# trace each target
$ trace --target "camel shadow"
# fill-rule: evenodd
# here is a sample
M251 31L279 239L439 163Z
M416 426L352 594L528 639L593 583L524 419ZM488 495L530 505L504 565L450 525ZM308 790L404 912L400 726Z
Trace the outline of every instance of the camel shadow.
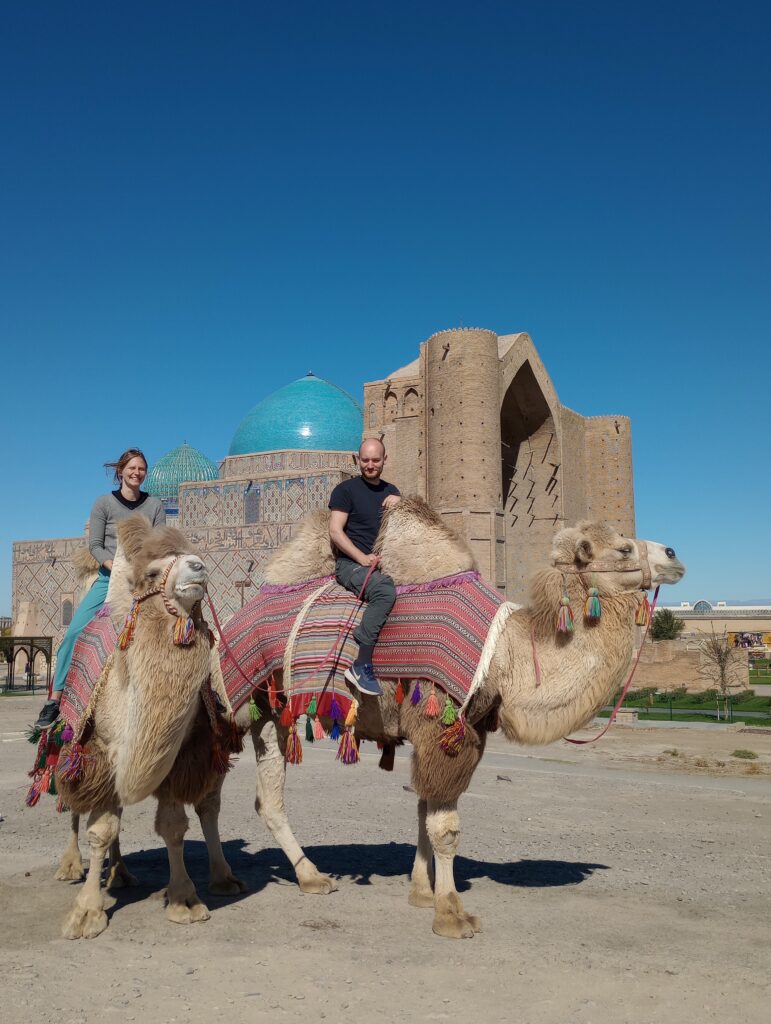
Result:
M294 872L280 849L274 846L252 851L244 839L232 839L222 844L225 856L234 874L247 885L247 891L233 896L215 896L207 893L208 858L204 842L192 840L185 843L185 861L188 871L202 898L212 910L262 891L271 882L279 881L291 885L295 884ZM474 880L484 878L511 888L548 888L579 884L592 876L596 871L609 869L605 864L556 860L482 861L458 855L455 860L455 877L458 891L467 891ZM374 876L385 877L409 876L415 855L415 846L406 843L356 844L305 846L305 852L321 871L337 879L347 879L360 886L371 885ZM146 899L168 878L168 861L163 846L125 855L126 866L139 880L138 886L114 892L118 906Z

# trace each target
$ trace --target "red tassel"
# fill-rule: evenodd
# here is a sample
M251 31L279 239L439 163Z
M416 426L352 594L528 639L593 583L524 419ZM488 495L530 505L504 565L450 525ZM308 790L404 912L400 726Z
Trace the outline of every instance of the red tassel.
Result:
M399 706L403 703L404 699L404 691L401 680L399 680L395 689L395 694L394 694L396 702Z
M290 729L287 741L285 756L285 761L289 764L298 765L302 763L303 755L301 740L297 732L296 725L293 723Z
M274 677L272 675L269 680L268 691L268 695L270 708L274 711L278 709L280 703L278 697L277 689Z
M279 721L280 724L285 727L290 727L293 723L293 718L288 701L282 712Z
M326 736L323 725L319 716L316 716L313 721L313 734L315 740L322 740Z
M441 711L441 707L435 691L435 687L433 683L431 692L426 702L424 712L425 716L431 718L438 717Z
M455 722L450 726L444 729L440 741L440 747L444 753L450 756L456 756L459 752L465 738L465 734L466 730L463 716L459 716Z

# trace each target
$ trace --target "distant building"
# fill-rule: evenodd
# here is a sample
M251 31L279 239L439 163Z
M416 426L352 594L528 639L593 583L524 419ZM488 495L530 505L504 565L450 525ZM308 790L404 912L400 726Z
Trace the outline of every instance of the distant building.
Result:
M470 543L484 575L512 599L524 599L528 575L546 561L554 531L583 517L606 519L625 534L635 533L630 421L620 415L587 418L563 406L528 334L499 336L488 330L462 329L439 332L421 343L417 360L382 380L364 384L365 409L337 386L310 373L262 399L245 417L234 434L228 455L219 465L184 443L153 465L145 487L163 501L169 520L180 527L207 557L211 572L211 591L223 621L256 591L265 561L309 511L326 507L333 486L358 472L353 455L363 435L383 437L389 455L385 476L404 492L422 495ZM35 620L39 633L61 639L78 599L71 555L84 537L15 542L13 556L13 624Z
M679 604L659 605L659 608L666 608L685 623L683 636L697 636L702 634L721 633L726 632L736 640L736 645L749 648L765 646L771 648L771 604L741 604L725 601L712 602L702 599L692 604L683 601Z

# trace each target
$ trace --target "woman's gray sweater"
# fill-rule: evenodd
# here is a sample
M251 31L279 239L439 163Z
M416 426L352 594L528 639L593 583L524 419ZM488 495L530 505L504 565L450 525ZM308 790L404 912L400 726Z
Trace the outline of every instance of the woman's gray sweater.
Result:
M163 525L165 521L165 511L159 499L148 495L141 503L132 508L124 504L112 492L99 497L92 508L89 527L89 551L101 566L108 560L113 560L117 549L117 523L138 512L148 518L152 526Z

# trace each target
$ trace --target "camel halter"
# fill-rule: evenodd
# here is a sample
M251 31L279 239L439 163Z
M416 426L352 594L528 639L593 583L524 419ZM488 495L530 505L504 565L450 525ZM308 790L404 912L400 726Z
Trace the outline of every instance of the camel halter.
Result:
M639 540L635 542L638 548L638 560L634 562L619 562L615 560L602 560L592 561L581 567L574 562L558 561L553 564L564 574L568 573L578 575L607 572L627 572L640 571L642 575L641 590L648 591L652 585L652 576L648 556L647 545L645 541Z
M167 612L175 618L173 641L175 645L188 646L195 641L195 626L191 617L180 615L178 610L166 595L165 588L171 570L178 560L178 556L174 556L166 567L158 583L140 595L132 594L132 604L121 632L118 637L118 649L125 651L132 642L135 630L141 603L153 596L160 595Z

